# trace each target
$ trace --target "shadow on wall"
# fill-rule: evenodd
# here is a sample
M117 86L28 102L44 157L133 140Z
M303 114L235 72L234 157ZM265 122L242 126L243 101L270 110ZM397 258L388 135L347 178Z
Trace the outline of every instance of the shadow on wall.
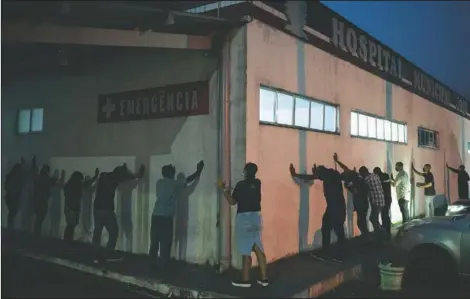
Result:
M34 185L34 175L29 172L25 179L20 202L19 221L21 224L21 229L28 232L32 232L34 217L33 203ZM31 165L27 165L25 169L30 169Z
M309 247L308 236L309 238L309 219L310 205L309 201L310 199L309 192L309 188L313 185L313 181L308 181L299 179L293 177L293 181L299 186L300 190L299 216L298 223L298 237L299 241L298 248L299 252Z
M55 185L51 188L51 192L49 208L49 215L46 215L46 219L49 219L49 231L47 235L51 236L55 238L62 238L60 231L60 227L63 210L62 207L62 193L63 183L58 183L60 184ZM55 179L59 179L59 170L55 170L52 177Z
M85 179L88 183L83 186L81 206L81 226L82 230L81 239L84 242L91 242L92 238L93 230L93 213L92 209L93 197L96 187L96 182L93 183L89 182L90 178L88 175Z
M120 206L121 204L120 213L120 238L123 243L123 247L122 248L126 251L133 252L133 231L132 210L132 206L133 202L132 197L133 192L139 184L140 181L136 179L126 181L118 186L118 190L120 197Z
M188 241L189 209L189 199L190 195L194 192L199 183L200 179L199 177L188 186L182 190L178 197L177 204L175 228L175 249L177 249L176 255L177 259L182 260L186 258L187 245ZM186 179L186 175L180 171L177 176L177 182L184 183Z

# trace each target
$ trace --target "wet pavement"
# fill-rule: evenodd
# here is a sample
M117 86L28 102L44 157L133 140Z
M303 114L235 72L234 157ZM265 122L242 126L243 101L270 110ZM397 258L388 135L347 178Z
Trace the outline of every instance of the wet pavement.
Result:
M21 256L10 252L6 252L2 250L2 271L1 292L2 298L160 298L161 294L152 293L148 291L131 287L125 284L79 271L49 263Z
M361 262L361 256L354 254L343 263L325 262L318 261L307 254L301 254L281 259L269 265L269 276L272 283L269 287L263 288L256 285L248 289L235 288L231 286L231 280L240 274L236 271L219 274L213 267L204 265L194 265L181 262L173 262L172 271L165 273L156 273L150 269L150 265L147 256L121 252L125 259L119 262L102 265L94 265L89 244L77 244L77 250L71 252L66 249L63 241L49 238L36 239L29 234L18 233L15 237L15 241L10 246L14 252L19 247L35 253L63 259L98 269L98 271L107 271L129 276L142 278L146 280L161 281L172 286L185 289L196 290L202 295L207 292L222 294L239 297L256 297L260 298L275 297L290 297L306 291L314 293L325 293L338 285L340 276L343 279L354 274L352 269ZM363 251L351 242L350 253ZM326 279L330 282L313 289L311 287ZM253 269L253 280L258 277L258 269Z

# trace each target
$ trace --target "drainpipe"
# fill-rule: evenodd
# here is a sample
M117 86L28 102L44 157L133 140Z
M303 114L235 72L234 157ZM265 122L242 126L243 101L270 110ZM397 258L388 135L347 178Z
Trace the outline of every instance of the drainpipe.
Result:
M219 69L219 74L222 73L220 84L222 103L220 113L222 119L221 124L222 137L219 150L221 150L221 174L224 181L230 186L231 184L231 150L230 119L230 41L227 37L227 41L222 49L219 61L221 60L221 66ZM231 208L221 193L219 192L220 196L219 201L219 254L219 272L222 272L230 268L231 264Z
M224 70L223 57L223 49L221 49L217 56L217 71L218 109L217 113L218 119L218 135L217 146L218 144L217 159L218 163L217 178L223 178L224 168L223 154L224 142L223 123L224 119L223 115L224 109L223 101L218 100L224 98L224 89L223 74ZM218 252L218 270L221 271L222 267L222 263L224 255L223 229L224 227L222 221L222 209L224 198L223 193L218 189L217 198L217 220Z

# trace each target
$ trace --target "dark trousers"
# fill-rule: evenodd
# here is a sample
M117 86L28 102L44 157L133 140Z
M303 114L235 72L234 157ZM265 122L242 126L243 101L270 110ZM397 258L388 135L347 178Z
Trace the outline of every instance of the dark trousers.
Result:
M43 222L44 222L47 212L47 207L41 207L35 209L35 214L34 233L39 236L40 234L41 236Z
M357 225L360 231L362 236L364 236L368 234L369 232L367 220L367 215L368 209L363 209L356 211L357 219Z
M381 215L383 207L374 205L375 204L371 204L371 212L369 218L370 221L374 229L374 234L375 238L379 240L383 237L383 235L385 232L381 225L380 226L379 217Z
M160 252L160 261L162 265L166 265L170 262L171 249L173 237L173 217L163 216L152 216L151 228L150 235L150 239L151 243L149 252L149 256L155 263L158 259L158 252Z
M384 207L382 209L381 214L382 226L389 238L391 235L391 220L390 213L391 203L386 203Z
M399 199L398 198L398 202L401 214L402 214L402 222L405 223L409 221L409 201L403 198Z
M98 250L100 249L102 232L105 227L109 235L107 244L106 249L108 253L112 252L115 248L117 242L118 234L118 225L116 216L114 211L108 210L94 210L94 229L93 238L92 242L95 249Z
M334 230L337 236L338 240L338 248L341 252L344 248L345 238L344 226L345 216L345 211L342 211L342 209L333 209L327 207L322 219L322 225L321 229L322 235L322 248L324 251L328 251L330 246L331 240L331 230Z
M66 227L64 233L64 241L68 242L72 242L73 241L74 233L75 229L78 224L79 220L79 212L77 211L72 210L66 207L64 211L66 223Z

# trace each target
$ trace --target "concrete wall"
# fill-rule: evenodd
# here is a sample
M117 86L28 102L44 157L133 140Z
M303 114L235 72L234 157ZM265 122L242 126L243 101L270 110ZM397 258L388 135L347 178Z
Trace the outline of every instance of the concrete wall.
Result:
M216 58L206 57L203 53L178 50L154 50L114 49L112 54L100 61L91 62L83 67L82 75L66 76L43 76L16 82L2 87L2 167L2 177L10 166L22 156L29 160L36 153L40 164L50 163L54 169L65 169L68 178L75 169L91 175L96 166L102 171L109 171L117 165L125 162L135 170L141 163L146 166L148 173L138 186L121 186L120 190L128 190L117 195L117 213L121 230L118 248L141 253L148 252L150 219L155 199L155 181L161 177L161 165L173 163L178 171L187 176L196 170L196 163L203 158L206 166L197 186L181 200L176 221L177 233L174 255L197 263L217 262L218 239L216 223L217 211L217 194L214 187L218 166L217 158L219 125L217 115L219 98L217 86ZM205 115L111 124L97 124L97 95L200 80L210 80L210 115ZM20 136L15 135L18 108L44 107L44 132ZM50 229L51 225L45 224L45 233L61 236L64 228L63 203L59 189L57 202L51 199L48 223L58 224L60 229ZM26 193L22 203L22 219L18 219L17 225L23 224L25 229L29 229L33 218L28 211L28 197ZM75 236L88 241L90 234L79 228ZM2 213L2 224L6 221L5 213Z
M292 180L288 170L289 163L294 163L298 172L309 171L314 163L334 168L333 153L337 152L340 158L346 165L358 167L364 165L370 169L377 166L387 170L387 158L390 158L391 168L396 161L403 161L407 169L413 158L418 168L425 163L432 164L438 194L445 191L444 153L449 164L457 166L462 160L468 167L466 141L470 139L469 133L470 125L468 121L353 65L255 20L248 25L247 40L247 95L246 160L256 162L259 167L259 176L263 183L262 209L264 230L263 239L269 261L296 252L321 245L321 218L325 208L322 184L318 182L311 186L296 183ZM266 85L339 105L340 109L340 135L329 134L263 125L259 125L259 84ZM394 120L407 122L408 127L408 145L396 144L350 137L350 113L353 108L385 117L390 114ZM440 150L417 148L417 125L438 131L440 135ZM356 220L349 198L346 228L348 236L357 234ZM456 198L456 176L450 175L451 199ZM416 190L416 201L423 212L423 190ZM391 217L401 220L395 197ZM387 89L389 94L387 103Z
M246 162L248 162L246 155L246 149L247 145L246 140L247 99L246 95L247 77L246 73L247 53L247 46L246 41L247 27L242 27L232 38L230 45L230 125L231 159L230 164L231 182L231 186L235 186L238 181L243 179L243 169ZM238 253L235 232L235 227L236 207L231 207L231 244L232 251L231 262L236 268L241 268L241 257Z

